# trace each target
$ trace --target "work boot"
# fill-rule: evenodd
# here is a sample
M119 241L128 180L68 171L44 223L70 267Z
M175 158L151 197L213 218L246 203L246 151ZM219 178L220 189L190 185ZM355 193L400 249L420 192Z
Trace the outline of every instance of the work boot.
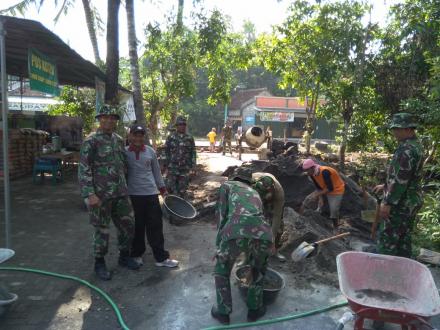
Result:
M122 252L121 251L118 262L120 266L125 267L132 270L137 270L140 268L140 264L139 264L131 257L129 255Z
M95 264L94 269L96 274L99 279L106 281L111 280L112 274L111 276L111 272L109 272L106 266L105 261L96 261Z
M213 306L211 310L211 314L213 318L217 319L220 323L228 325L230 322L230 318L228 314L223 314L218 311L217 307Z
M332 218L331 219L333 224L333 228L336 229L338 228L339 224L339 223L338 219Z
M254 322L266 314L266 308L267 307L263 306L262 307L256 310L252 310L250 309L248 310L247 319L248 322Z

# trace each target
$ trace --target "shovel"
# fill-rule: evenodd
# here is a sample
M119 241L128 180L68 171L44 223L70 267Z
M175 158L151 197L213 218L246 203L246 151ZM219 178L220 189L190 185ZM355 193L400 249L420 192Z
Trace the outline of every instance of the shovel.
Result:
M311 256L312 252L315 251L318 245L326 242L344 237L350 235L350 233L349 232L345 232L325 239L320 240L316 242L310 244L306 242L303 242L292 252L291 257L294 262L297 262L302 260L310 256Z

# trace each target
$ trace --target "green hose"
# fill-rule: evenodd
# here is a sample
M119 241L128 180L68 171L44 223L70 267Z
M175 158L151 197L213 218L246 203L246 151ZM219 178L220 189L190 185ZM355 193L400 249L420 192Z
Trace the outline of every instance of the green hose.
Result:
M110 296L99 288L86 281L74 276L60 274L31 268L13 267L0 267L0 271L4 270L7 271L20 271L34 273L49 276L76 281L90 288L100 294L112 307L117 317L119 323L124 330L130 330L123 320L121 313L117 306L110 297ZM264 325L296 319L321 313L348 305L348 302L342 302L336 304L317 309L310 311L288 316L248 323L241 323L225 326L216 326L203 329L204 330L212 330L233 329Z
M255 322L247 323L242 323L234 324L226 326L216 326L203 329L204 330L213 330L232 329L249 327L256 326L266 325L275 323L280 322L296 319L313 315L321 313L348 305L347 301L332 305L302 313L272 319L268 320L263 320Z
M124 330L129 330L128 326L125 323L123 319L120 311L117 306L110 297L109 295L99 288L93 285L86 281L74 276L60 274L36 269L17 267L0 267L0 271L4 270L7 271L20 271L34 273L49 276L76 281L90 288L98 293L110 304L114 311L117 317L119 323Z

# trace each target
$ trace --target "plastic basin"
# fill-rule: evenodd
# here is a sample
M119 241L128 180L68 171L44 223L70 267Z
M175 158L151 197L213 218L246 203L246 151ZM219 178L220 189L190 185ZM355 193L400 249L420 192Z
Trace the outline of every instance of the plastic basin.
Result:
M263 287L263 301L265 305L273 303L276 299L279 293L285 286L285 281L281 274L273 269L267 268L264 281L264 285L268 280L271 284L269 289L266 284ZM243 280L249 270L250 266L246 265L245 266L237 267L234 272L234 276L238 284L239 290L243 299L246 301L247 296L248 286Z

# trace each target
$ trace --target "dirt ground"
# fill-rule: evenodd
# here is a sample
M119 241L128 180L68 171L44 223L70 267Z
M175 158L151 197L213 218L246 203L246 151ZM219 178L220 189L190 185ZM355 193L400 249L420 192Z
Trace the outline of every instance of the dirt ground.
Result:
M0 266L14 266L40 269L79 277L97 286L109 294L117 304L129 329L202 329L219 324L209 316L209 311L215 300L214 283L212 275L214 250L215 228L212 211L216 190L222 181L221 174L228 166L242 165L236 158L219 154L199 153L199 174L192 182L191 189L197 208L203 213L196 221L179 226L171 225L164 220L166 248L181 263L176 270L155 267L151 251L147 249L144 266L138 271L130 271L117 266L117 250L115 232L113 228L110 243L110 251L106 261L115 274L111 282L101 282L93 275L93 257L91 253L91 227L88 223L88 217L81 200L74 172L66 176L66 181L53 187L48 179L44 184L33 185L30 177L12 181L12 247L17 255ZM0 318L0 329L38 330L43 329L82 329L87 330L120 328L110 307L99 295L75 282L22 272L0 271L0 284L6 285L10 291L18 294L19 298ZM345 300L338 288L334 254L350 248L354 243L348 239L332 243L314 258L295 264L291 260L283 264L271 258L270 267L281 273L287 283L275 302L269 306L264 320L307 311ZM336 322L348 308L341 308L329 312L305 318L259 327L266 329L334 329ZM314 234L306 234L327 226L314 227L290 207L285 214L287 233L301 233L295 236L286 235L283 253L288 257L296 243L294 238L315 240ZM232 323L244 322L246 318L246 307L235 284L232 284L234 310L231 319ZM440 281L440 273L438 268L431 269L438 286ZM256 154L244 154L244 161L256 159ZM434 317L431 322L440 328L440 318ZM326 219L316 215L312 215L317 223ZM321 233L325 235L333 231L330 227ZM4 246L3 234L0 238L0 246ZM1 229L4 225L3 217L0 222ZM395 329L389 326L385 329Z

